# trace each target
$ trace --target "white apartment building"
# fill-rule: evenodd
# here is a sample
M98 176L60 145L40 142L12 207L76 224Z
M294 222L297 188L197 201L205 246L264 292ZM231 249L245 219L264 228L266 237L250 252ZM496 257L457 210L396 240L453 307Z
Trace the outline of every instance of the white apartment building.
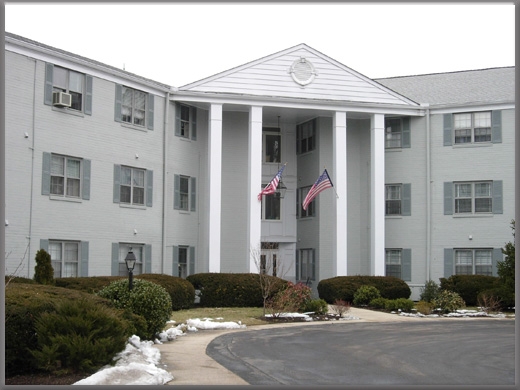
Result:
M514 67L371 80L304 43L178 88L170 86L6 32L5 40L6 218L6 274L33 277L36 253L41 247L50 252L56 277L127 275L124 259L131 248L139 260L134 273L161 273L183 277L200 272L257 273L258 252L273 258L285 279L308 283L315 291L319 280L344 275L392 275L404 279L412 288L412 299L417 299L425 281L460 273L496 274L496 262L502 259L501 249L511 238L510 222L514 217L514 130L515 114ZM326 167L334 187L321 192L305 211L301 205L309 189ZM256 197L284 164L282 193Z

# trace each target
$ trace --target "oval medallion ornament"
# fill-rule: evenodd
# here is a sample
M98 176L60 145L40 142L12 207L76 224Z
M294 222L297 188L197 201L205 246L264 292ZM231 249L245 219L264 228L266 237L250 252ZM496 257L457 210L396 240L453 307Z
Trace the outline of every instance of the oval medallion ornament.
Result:
M292 65L289 72L295 82L303 86L311 83L314 79L317 74L314 67L311 62L306 59L302 57L295 61Z

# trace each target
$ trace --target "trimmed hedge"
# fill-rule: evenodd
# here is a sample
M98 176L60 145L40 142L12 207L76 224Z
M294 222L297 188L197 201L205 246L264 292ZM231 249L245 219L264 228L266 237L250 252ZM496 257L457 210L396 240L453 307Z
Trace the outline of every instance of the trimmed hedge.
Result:
M467 306L476 306L478 303L478 294L483 291L500 287L500 280L498 277L482 275L453 275L448 278L440 278L440 286L441 290L446 290L458 293L462 299L463 299Z
M140 275L134 275L134 277L152 282L161 286L168 292L172 301L172 310L176 310L187 309L193 306L195 295L195 290L192 284L188 281L182 278L163 274L142 274ZM57 286L92 293L96 293L106 287L111 283L115 281L129 278L120 276L97 276L94 277L60 278L55 280Z
M260 286L259 275L254 273L200 273L187 276L187 279L193 285L196 290L200 290L200 301L199 305L203 307L263 307L262 291ZM275 277L270 277L277 279L279 288L272 292L272 297L279 291L287 286L288 281Z
M340 276L321 280L317 287L320 298L324 299L327 303L332 304L337 300L343 300L349 302L353 302L355 292L363 285L367 285L372 286L378 289L382 297L388 299L409 298L412 293L407 283L401 279L389 276L370 276L356 275L354 276Z

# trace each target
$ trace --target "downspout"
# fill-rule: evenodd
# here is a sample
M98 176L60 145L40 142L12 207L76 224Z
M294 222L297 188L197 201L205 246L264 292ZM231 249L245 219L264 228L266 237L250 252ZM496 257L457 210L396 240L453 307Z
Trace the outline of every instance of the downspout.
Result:
M35 66L34 71L33 94L33 104L32 131L31 138L32 146L30 147L31 151L31 172L30 195L29 225L28 237L26 238L29 240L27 252L27 264L28 268L27 270L28 278L30 278L30 263L31 255L30 248L31 250L32 227L33 201L34 193L33 194L34 180L34 165L35 143L35 126L36 104L36 87L37 65L36 59L34 62Z
M168 118L169 104L170 92L167 92L165 102L164 124L163 135L163 196L162 229L161 268L161 273L164 274L165 259L166 253L166 211L167 187L166 183L167 177L167 145L168 123Z
M425 104L426 108L426 206L427 217L426 228L426 281L430 281L431 269L431 140L430 117L430 111L429 104Z

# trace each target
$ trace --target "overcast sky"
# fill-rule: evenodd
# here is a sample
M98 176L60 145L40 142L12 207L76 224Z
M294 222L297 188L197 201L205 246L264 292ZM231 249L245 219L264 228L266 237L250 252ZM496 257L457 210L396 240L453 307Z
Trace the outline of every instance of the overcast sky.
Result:
M510 66L515 66L515 24L513 3L408 4L303 3L139 3L88 4L60 3L49 4L5 2L5 31L9 32L95 60L169 85L178 87L303 43L370 78L378 78Z

